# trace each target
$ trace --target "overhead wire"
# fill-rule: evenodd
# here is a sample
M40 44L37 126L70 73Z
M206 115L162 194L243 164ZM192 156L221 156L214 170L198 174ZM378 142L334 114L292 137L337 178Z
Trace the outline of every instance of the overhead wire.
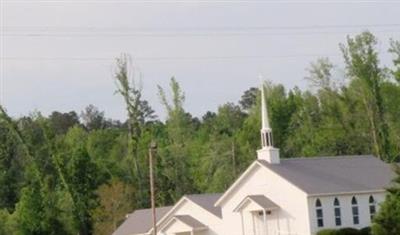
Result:
M157 56L152 57L150 56L140 57L135 57L132 59L143 61L157 61L180 60L220 60L255 59L283 59L287 58L310 57L330 57L341 56L338 54L295 54L291 55L278 55L274 56L254 55L243 55L221 56L161 56ZM75 61L106 61L115 60L115 58L107 57L2 57L0 59L7 60L28 60L47 61L45 60L54 61L60 60Z
M36 27L32 26L25 26L1 28L3 32L2 36L51 37L88 37L109 36L113 37L128 36L161 37L202 36L273 36L325 34L338 34L353 33L348 31L304 31L304 30L352 28L366 27L375 28L387 28L400 27L400 24L391 24L371 24L349 25L325 25L293 26L250 26L244 27L238 26L233 27L229 26L219 27L191 27L169 28L154 28L116 27L99 27L77 26L59 26L55 27L45 26ZM216 55L200 56L152 56L135 57L135 59L143 61L194 60L223 60L258 59L276 59L306 57L324 57L339 56L336 54L325 55L307 54L296 54L292 55L277 55L273 56L259 55L234 55L220 56ZM72 61L102 61L113 60L116 58L104 57L85 57L81 56L75 57L17 57L19 56L8 57L2 56L0 59L9 61L24 60L51 61L63 60ZM390 33L399 33L400 31L391 29L385 29L383 30L376 30L373 32ZM282 31L284 32L267 32L272 30ZM15 32L13 34L6 32ZM129 33L121 32L122 30Z
M306 25L290 26L286 25L276 26L224 26L202 27L114 27L116 26L109 27L87 26L22 26L4 27L7 29L30 29L49 30L60 29L67 30L65 29L74 30L128 30L151 31L209 31L242 30L288 30L307 29L346 28L371 27L396 27L400 26L400 24L394 23L384 23L380 24L343 24L311 25Z
M81 26L53 27L49 26L45 27L25 27L21 26L17 27L7 27L0 29L3 36L16 37L136 37L140 36L145 37L171 37L194 36L257 36L277 36L300 35L318 35L353 33L361 30L374 29L373 31L377 33L396 33L400 31L400 24L361 24L359 25L320 25L298 26L259 26L237 27L231 27L227 26L221 27L191 27L169 28L154 28L114 27L79 27ZM348 29L345 31L337 31L339 29ZM329 31L329 29L335 29L336 31ZM355 29L351 31L347 30L352 28Z
M338 3L359 3L372 4L395 3L399 3L395 0L383 0L379 1L373 0L1 0L7 3L34 3L36 4L41 3L45 4L52 3L65 3L72 4L76 3L83 4L92 3L90 4L109 3L113 4L120 3L148 3L146 4L153 3L207 3L268 3L278 3L282 4L291 3L317 3L321 4Z

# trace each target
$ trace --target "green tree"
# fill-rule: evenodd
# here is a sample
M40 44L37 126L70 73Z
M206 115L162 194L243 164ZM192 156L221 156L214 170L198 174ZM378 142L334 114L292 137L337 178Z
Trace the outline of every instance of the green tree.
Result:
M387 190L387 195L385 201L381 204L380 209L377 215L375 216L372 227L372 234L377 235L387 235L400 234L400 222L399 224L400 218L400 166L395 163L394 168L397 177L393 180L394 186L393 186Z
M333 89L335 85L333 81L332 80L332 70L334 66L333 65L328 58L321 58L316 61L317 62L311 63L309 70L308 68L309 75L304 78L309 82L310 82L312 86L317 88L318 89L322 89L329 90Z
M320 144L317 138L318 136L319 128L321 116L321 112L320 108L318 104L318 98L313 95L309 92L305 92L303 95L300 91L297 91L296 96L296 103L297 109L292 118L291 119L289 129L290 133L283 148L285 152L286 150L288 156L291 157L306 156L304 157L314 156L321 150L316 147Z
M389 50L393 55L394 56L393 63L395 67L395 68L392 72L393 75L396 80L400 83L400 41L391 40L391 46Z
M19 192L22 186L21 182L22 182L24 178L22 168L21 153L16 140L9 129L5 125L0 122L0 186L0 208L5 208L13 212L15 204L18 200L19 196Z
M286 92L285 88L281 85L275 85L271 83L267 83L266 86L267 105L269 116L270 124L273 130L273 134L274 146L279 148L282 150L281 154L285 157L292 157L291 152L286 152L286 148L287 136L290 134L289 129L293 117L297 109L298 101L296 101L296 93L292 92ZM258 91L256 104L247 112L248 114L241 128L236 135L237 135L237 139L240 144L239 148L240 155L247 156L247 159L241 159L242 163L240 169L244 169L253 160L257 150L260 146L261 111L261 95Z
M242 96L241 95L241 99L239 102L240 105L243 110L248 111L256 104L257 98L259 91L259 89L254 87L249 88L251 89L246 90Z
M13 215L17 224L13 229L15 234L28 235L28 234L35 235L47 234L52 235L57 235L68 234L59 216L59 209L56 207L58 198L54 191L52 191L41 183L37 181L32 181L29 186L27 186L22 189L20 201L16 204L16 209Z
M365 112L369 120L371 134L371 138L373 142L374 150L375 154L380 158L386 161L391 161L394 156L390 156L390 146L388 130L388 126L385 119L385 108L383 104L382 85L385 80L385 75L383 71L379 66L379 61L376 48L377 40L375 36L368 32L365 32L355 37L347 39L347 45L341 45L342 50L346 64L347 74L349 76L359 89L359 95L362 103L363 103Z
M216 115L209 115L204 122L202 128L198 131L199 135L204 135L204 137L196 137L198 140L198 151L202 153L197 159L194 167L199 170L193 172L196 186L200 191L211 192L221 192L227 188L239 174L238 166L241 161L238 149L239 144L236 139L236 134L241 128L246 117L246 114L241 110L239 106L232 103L228 103L219 107Z
M62 113L55 111L49 116L49 121L52 127L56 134L66 134L69 129L70 128L76 125L80 124L79 119L79 118L76 112L72 111L67 113Z
M304 142L301 146L316 151L315 154L324 155L332 155L330 156L349 154L365 154L370 153L368 141L365 133L369 126L359 125L366 122L365 117L358 101L353 98L355 95L353 86L346 88L344 84L343 78L333 78L332 73L334 67L327 58L323 58L312 64L309 70L309 74L306 78L317 91L310 93L305 93L309 98L314 97L316 102L312 106L318 108L318 112L306 112L305 115L317 115L312 119L314 124L310 123L306 130L310 128L315 135L310 142ZM293 136L297 136L297 130L293 129ZM301 120L296 120L299 126L301 127Z
M24 158L24 164L26 164L24 170L26 181L24 182L25 186L20 192L21 196L18 203L16 204L14 213L12 215L10 221L15 221L16 224L13 230L17 234L65 234L61 223L56 215L58 209L54 206L53 202L57 201L57 197L52 189L53 184L51 177L45 177L44 173L40 168L40 163L37 159L42 160L43 151L37 151L34 147L34 142L26 136L26 130L19 127L5 111L0 105L0 123L4 123L9 129L13 137L17 140L20 147L21 147ZM31 219L32 215L36 218Z
M96 194L96 190L100 183L99 180L99 172L97 167L88 153L86 147L87 135L84 130L78 127L71 128L65 137L66 151L62 152L63 168L67 188L69 189L70 195L74 205L73 209L76 225L80 235L92 234L92 219L90 211L97 207L98 203L98 198Z
M171 104L168 100L164 89L159 86L159 94L162 103L166 109L168 114L166 123L167 145L166 147L160 149L161 160L159 163L162 171L163 181L159 184L164 187L167 193L166 197L166 201L173 202L178 200L183 194L194 192L193 184L193 180L191 175L191 171L193 163L193 159L190 158L190 141L193 137L193 133L194 129L193 124L193 120L190 114L186 113L183 107L185 96L178 82L173 77L170 82L170 86L172 93Z
M0 235L7 235L12 234L13 228L15 228L11 225L12 223L11 214L6 210L8 209L0 209Z
M94 218L94 234L99 235L108 235L113 233L124 219L129 212L131 212L133 203L130 199L133 193L132 187L126 184L121 181L114 178L110 182L99 187L97 191L100 199L100 206L96 208L93 212Z
M140 86L136 84L134 71L133 71L130 57L127 55L123 55L117 59L117 67L115 75L115 80L117 85L117 89L116 93L120 94L123 98L125 103L128 116L127 124L128 128L128 145L129 149L128 156L129 158L127 162L130 167L130 171L128 171L131 176L131 181L136 189L136 199L137 205L142 207L149 204L145 199L148 197L147 186L147 177L146 172L142 172L147 168L143 163L145 162L145 157L139 153L140 151L141 139L144 125L146 121L151 120L155 118L154 112L146 100L143 100Z
M98 173L100 182L104 183L114 176L118 176L121 174L125 174L125 172L121 172L121 165L127 162L123 160L127 153L122 149L124 148L126 149L126 136L121 130L111 129L99 129L88 132L86 147L89 155L98 168ZM120 146L121 142L123 142L124 146ZM115 153L116 150L119 153ZM120 156L115 156L118 154ZM125 140L122 140L123 137Z
M90 130L102 129L106 127L107 123L104 116L104 112L103 111L99 111L97 107L93 105L88 105L81 113L81 117L83 121L83 123L87 130L92 131Z

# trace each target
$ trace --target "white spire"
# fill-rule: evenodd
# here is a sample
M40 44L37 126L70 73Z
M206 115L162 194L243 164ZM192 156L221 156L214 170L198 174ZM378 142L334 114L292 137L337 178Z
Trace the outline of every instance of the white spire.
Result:
M271 128L269 122L265 92L264 83L265 82L261 81L261 116L262 120L261 133L261 143L262 147L261 149L257 151L257 156L259 160L264 160L272 164L280 164L279 149L273 147L272 129ZM260 75L260 80L262 80L262 78Z
M267 107L266 102L265 93L264 82L262 82L261 85L261 104L262 122L262 129L268 130L266 129L271 129L269 123Z

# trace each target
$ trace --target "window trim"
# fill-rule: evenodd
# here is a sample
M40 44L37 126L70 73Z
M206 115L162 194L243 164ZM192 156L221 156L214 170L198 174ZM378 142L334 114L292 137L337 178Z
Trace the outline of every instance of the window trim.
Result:
M360 224L359 213L358 201L354 195L351 200L352 215L353 219L353 223L354 225L358 225Z
M324 227L323 209L321 201L318 197L315 203L315 207L316 217L317 227L320 228Z
M369 199L368 203L369 201L369 206L370 220L373 221L373 219L376 214L376 203L377 205L375 198L374 199L373 195L370 195Z
M338 226L342 226L342 222L341 211L340 202L338 198L336 197L334 200L333 204L334 208L335 225Z

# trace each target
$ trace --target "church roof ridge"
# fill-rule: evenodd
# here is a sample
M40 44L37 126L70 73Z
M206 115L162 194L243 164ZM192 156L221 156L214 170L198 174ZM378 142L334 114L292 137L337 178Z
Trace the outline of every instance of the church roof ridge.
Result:
M361 157L368 158L374 158L375 156L371 154L365 154L361 155L339 155L335 156L331 155L321 156L316 156L304 157L306 156L299 157L281 158L281 161L296 160L316 160L333 159L337 159L356 158L363 158Z
M191 197L201 197L205 196L203 197L209 196L213 196L222 195L222 193L197 193L193 194L186 194L183 196L188 197L190 198Z

